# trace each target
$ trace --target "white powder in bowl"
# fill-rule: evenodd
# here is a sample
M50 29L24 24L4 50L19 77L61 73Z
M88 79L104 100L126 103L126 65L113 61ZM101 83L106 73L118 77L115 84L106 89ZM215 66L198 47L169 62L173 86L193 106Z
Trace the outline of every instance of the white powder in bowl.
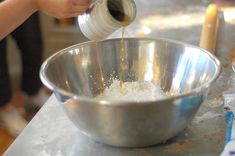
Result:
M122 89L120 86L120 81L116 80L113 80L113 83L108 87L100 94L95 98L98 100L103 100L122 101L143 101L161 99L166 98L167 96L160 88L160 87L156 85L151 82L124 82L122 85Z

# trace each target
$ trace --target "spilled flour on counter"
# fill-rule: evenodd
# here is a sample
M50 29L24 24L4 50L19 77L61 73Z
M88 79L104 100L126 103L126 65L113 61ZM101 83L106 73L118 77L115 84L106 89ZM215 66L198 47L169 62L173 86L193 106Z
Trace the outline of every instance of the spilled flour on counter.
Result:
M195 117L192 122L196 124L201 124L201 122L203 122L207 120L217 118L215 117L220 117L221 116L222 118L222 114L211 112L207 112L199 116L197 116Z
M103 100L122 101L139 101L156 100L162 99L167 97L167 95L162 91L160 87L156 85L151 82L124 82L122 85L122 90L120 87L120 81L118 80L113 80L113 82L109 87L105 88L104 92L103 92L95 98L98 100Z

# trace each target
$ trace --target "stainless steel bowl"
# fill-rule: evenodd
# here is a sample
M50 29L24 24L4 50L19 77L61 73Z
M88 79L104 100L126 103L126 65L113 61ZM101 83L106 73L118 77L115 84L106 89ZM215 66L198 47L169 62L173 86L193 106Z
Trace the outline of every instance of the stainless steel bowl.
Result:
M80 130L84 134L95 140L111 145L126 147L141 147L160 143L175 136L184 129L193 117L202 103L207 97L208 90L212 82L216 80L220 72L220 62L212 55L204 50L194 46L175 41L164 39L128 38L123 40L127 53L128 69L125 73L125 81L150 81L159 85L163 91L172 94L169 98L158 100L130 101L126 102L120 101L111 101L105 100L99 101L93 98L103 91L105 87L110 86L112 78L118 78L120 73L120 39L113 39L96 42L89 42L75 45L60 51L49 58L42 64L40 75L44 84L53 91L67 115Z

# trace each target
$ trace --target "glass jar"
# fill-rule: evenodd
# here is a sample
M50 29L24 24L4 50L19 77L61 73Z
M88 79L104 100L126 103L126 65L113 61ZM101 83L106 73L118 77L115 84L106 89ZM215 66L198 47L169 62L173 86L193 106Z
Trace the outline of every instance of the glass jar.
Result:
M82 33L90 40L100 40L104 39L121 27L129 25L135 19L136 15L136 6L134 0L97 0L96 2L92 4L90 8L84 13L82 15L78 16L78 24Z

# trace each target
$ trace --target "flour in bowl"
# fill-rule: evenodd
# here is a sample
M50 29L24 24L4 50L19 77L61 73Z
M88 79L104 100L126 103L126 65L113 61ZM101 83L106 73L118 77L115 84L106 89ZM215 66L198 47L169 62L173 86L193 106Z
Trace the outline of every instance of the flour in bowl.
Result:
M167 95L162 91L160 87L156 85L151 82L125 82L122 84L122 88L120 88L120 81L116 80L113 80L113 82L109 87L105 88L105 89L101 94L96 97L97 100L103 100L122 101L143 101L156 100L162 99L167 97Z

